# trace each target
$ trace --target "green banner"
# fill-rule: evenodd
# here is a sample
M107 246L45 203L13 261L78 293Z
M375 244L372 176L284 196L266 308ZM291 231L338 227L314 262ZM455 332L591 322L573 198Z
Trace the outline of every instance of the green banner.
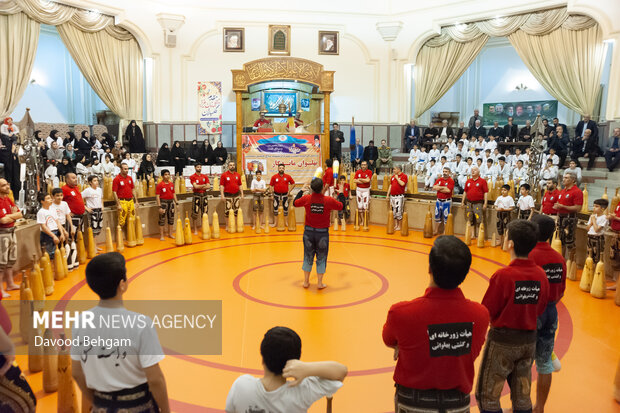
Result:
M495 120L501 125L506 125L508 117L514 117L514 124L522 125L526 123L526 120L531 120L532 124L539 113L542 118L548 118L550 123L553 118L557 116L558 100L544 100L542 101L508 102L486 103L483 104L483 110L484 126L492 126Z

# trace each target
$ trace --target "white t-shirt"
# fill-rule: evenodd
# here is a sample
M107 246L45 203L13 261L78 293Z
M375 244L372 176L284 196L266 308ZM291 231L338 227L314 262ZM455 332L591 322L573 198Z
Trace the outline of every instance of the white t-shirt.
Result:
M59 224L64 226L66 223L66 216L71 213L70 209L66 201L61 201L58 205L54 203L50 206L49 210L55 213L56 214L55 218L58 220Z
M339 381L328 380L317 377L307 377L298 385L293 387L285 384L273 391L266 391L260 379L249 375L242 375L234 382L228 394L225 411L229 413L246 413L253 412L276 413L302 413L307 411L313 403L323 397L333 395L343 384Z
M494 204L497 210L498 209L508 209L513 208L515 207L515 203L513 198L512 197L508 195L509 196L500 196L496 199Z
M524 210L522 211L529 210L535 208L534 200L533 199L531 195L527 195L519 198L517 202L517 207L518 205L519 210Z
M262 179L259 181L255 179L253 179L251 185L251 190L255 190L256 189L261 190L265 190L266 188L266 181Z
M606 228L608 224L608 220L605 214L603 214L599 216L591 215L595 217L598 228L599 226L599 230L598 232L594 230L594 226L590 227L587 234L590 235L603 235Z
M85 203L85 206L92 209L95 208L102 208L102 188L93 189L92 187L87 187L82 193L82 197Z
M37 214L37 223L46 225L50 231L59 230L56 221L56 212L52 211L51 207L48 209L40 208Z
M111 319L115 317L122 317L127 320L131 317L137 317L145 322L146 327L142 328L138 322L131 328L100 328L93 330L89 328L73 328L72 333L72 339L87 336L93 339L100 338L104 340L126 339L130 340L131 345L120 345L114 346L110 349L84 345L83 339L79 346L73 346L71 350L71 359L77 361L81 361L82 368L86 378L87 387L102 392L111 392L132 388L148 382L143 369L153 366L165 358L155 330L152 326L152 320L148 317L128 310L124 308L111 308L98 306L89 310L94 314L95 318L93 322L97 327L101 325L100 316ZM106 357L99 357L99 355L106 355Z

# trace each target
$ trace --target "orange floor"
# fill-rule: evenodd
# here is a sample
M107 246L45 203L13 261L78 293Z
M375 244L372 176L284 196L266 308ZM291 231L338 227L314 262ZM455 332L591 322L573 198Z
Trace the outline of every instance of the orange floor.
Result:
M247 227L245 233L232 235L222 232L222 238L177 248L171 240L148 239L144 246L125 250L131 284L126 299L223 299L223 352L222 356L168 357L162 362L173 411L186 413L201 412L223 412L228 391L240 371L253 373L261 370L259 343L265 331L276 324L294 328L302 338L302 359L309 361L331 359L345 363L350 370L344 386L334 397L334 412L393 412L392 351L382 344L381 331L389 305L421 295L428 283L427 258L432 240L423 238L421 232L412 232L407 238L398 234L387 236L384 228L374 227L368 232L355 232L351 226L344 232L332 233L326 280L328 289L317 291L315 283L308 291L302 288L301 260L302 256L301 231L256 235ZM555 373L546 412L620 412L620 406L612 399L613 379L620 354L620 307L614 305L612 291L604 301L579 291L578 283L568 281L566 294L559 309L560 321L556 350L563 364L561 372ZM491 274L508 260L508 255L497 248L472 248L474 258L471 272L462 287L466 296L481 301ZM95 299L85 283L83 266L58 283L53 298ZM30 374L26 377L38 396L40 412L56 412L56 395L42 392L42 373ZM325 400L316 403L311 412L324 412ZM17 361L26 370L26 357L18 356ZM504 408L510 407L508 396L502 398ZM19 342L17 331L11 335Z

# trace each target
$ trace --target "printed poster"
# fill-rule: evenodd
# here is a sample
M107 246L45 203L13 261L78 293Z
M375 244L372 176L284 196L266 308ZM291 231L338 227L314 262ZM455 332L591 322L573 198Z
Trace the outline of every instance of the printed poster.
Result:
M320 135L266 135L252 134L250 135L242 135L242 161L245 172L253 174L257 170L261 170L265 180L269 180L272 175L277 173L278 164L284 163L286 167L286 173L290 174L297 183L304 183L314 176L314 172L321 164Z
M527 119L533 123L538 115L541 115L541 118L548 118L550 125L552 119L557 116L558 104L558 100L545 100L543 101L504 102L488 103L483 103L483 110L484 126L492 126L494 121L498 121L499 125L506 125L508 117L513 117L515 125L524 125Z
M222 130L222 83L218 81L207 81L203 82L198 82L198 112L200 127L204 130L205 134L221 134Z

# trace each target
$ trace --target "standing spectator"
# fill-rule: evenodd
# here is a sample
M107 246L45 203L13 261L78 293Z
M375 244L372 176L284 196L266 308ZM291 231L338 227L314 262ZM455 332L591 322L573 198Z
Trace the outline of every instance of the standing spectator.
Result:
M511 222L508 227L508 247L511 258L510 264L494 273L489 282L489 286L481 303L489 310L491 325L479 372L475 395L481 413L501 412L500 398L503 385L509 379L513 412L531 412L532 406L530 395L531 381L531 369L535 354L537 333L537 319L547 308L549 293L549 284L545 271L527 257L537 244L537 225L529 221L517 220Z
M490 315L485 307L466 298L459 286L468 274L472 258L468 247L455 236L440 236L435 241L429 255L430 283L423 296L413 300L394 304L389 310L382 334L384 343L394 349L395 369L393 377L396 385L395 403L397 412L469 412L470 394L474 379L474 363L484 343Z
M236 218L240 205L240 201L243 197L243 189L240 174L236 170L235 162L228 162L228 170L220 176L220 191L221 199L225 205L225 217L228 218L230 212L231 208ZM228 220L227 218L226 222L227 230L231 231L228 227Z
M613 136L611 136L605 146L606 150L604 154L606 162L607 169L612 173L616 167L620 164L620 128L615 128Z
M157 166L172 166L171 151L170 151L168 143L163 143L158 152L156 162L157 162Z
M266 332L260 346L260 351L263 364L264 374L262 378L257 378L247 374L236 379L231 388L227 397L225 411L227 413L268 412L276 412L299 413L306 412L314 402L326 396L331 396L342 386L342 382L347 374L347 367L334 361L310 362L303 362L299 360L301 356L301 340L296 332L286 327L274 327ZM287 382L287 378L292 378L295 380Z
M378 157L378 151L374 144L374 140L370 140L368 146L364 148L363 161L367 162L368 169L374 172L376 168L376 164Z
M400 164L393 167L393 173L390 178L390 185L387 189L386 195L392 209L394 221L394 230L399 231L401 228L401 223L403 215L404 205L404 195L406 188L408 179L407 175L403 173Z
M125 131L125 141L129 142L129 151L132 153L146 153L145 141L141 129L137 124L135 120L131 120L130 124L128 126Z
M452 195L454 187L454 181L451 177L451 172L450 167L445 164L442 169L442 176L435 181L432 189L437 192L437 198L435 206L434 233L436 235L444 232L448 216L451 211L452 199Z
M333 123L333 128L330 132L330 158L339 160L340 163L341 157L342 144L344 141L344 135L340 128L338 123Z
M173 147L171 151L172 165L175 169L175 175L179 176L183 176L183 170L187 163L187 156L184 150L179 141L174 141Z
M565 291L567 270L564 258L549 245L555 229L555 222L552 218L542 215L535 215L532 220L538 227L538 241L535 248L529 253L529 258L544 270L549 284L549 300L544 312L538 317L535 358L538 377L536 395L536 405L533 412L542 413L550 390L551 382L551 375L556 369L552 360L552 356L554 348L555 333L558 325L558 315L556 306L563 296Z
M508 122L504 127L504 138L506 142L516 142L518 138L518 129L517 125L513 124L514 120L513 117L508 117Z
M591 116L588 114L584 114L583 119L579 121L575 129L575 138L583 138L585 134L585 131L589 129L591 131L591 135L594 140L598 145L598 129L597 125L595 121L591 120Z
M596 139L592 138L592 133L589 129L585 129L583 137L577 138L573 141L573 159L580 168L582 167L579 161L579 157L583 157L588 158L587 170L591 170L593 168L598 151L599 150Z
M223 165L227 162L228 154L226 148L224 148L221 140L217 142L216 147L213 152L213 154L215 165Z
M470 117L468 124L468 126L470 130L475 126L476 122L476 121L480 121L480 125L482 125L484 124L484 120L482 116L479 115L479 109L474 109L474 113L473 116Z
M420 128L416 125L417 120L412 119L405 129L405 146L407 151L410 151L413 147L413 146L418 144L420 136Z
M24 216L9 196L10 192L10 187L9 183L6 179L0 178L0 244L1 248L0 257L0 292L3 298L8 298L9 294L4 290L2 283L6 282L6 291L17 290L19 287L14 283L13 276L13 267L17 258L17 240L15 234L15 222Z

